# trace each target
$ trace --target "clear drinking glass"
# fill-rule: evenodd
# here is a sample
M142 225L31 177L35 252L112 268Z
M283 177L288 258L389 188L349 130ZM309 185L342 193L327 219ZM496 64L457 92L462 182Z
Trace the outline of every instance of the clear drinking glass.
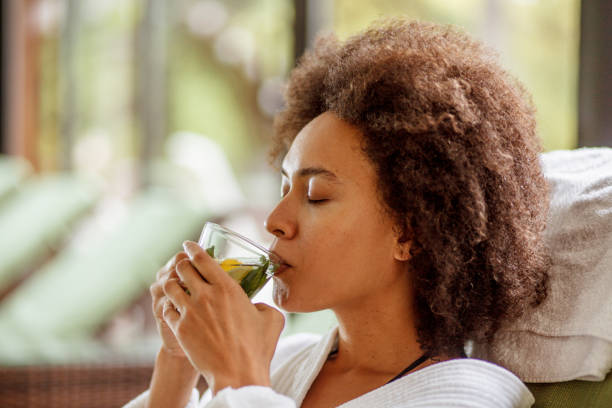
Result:
M267 282L282 263L280 258L262 246L239 234L214 223L208 222L204 225L198 244L209 253L232 278L236 280L251 299Z

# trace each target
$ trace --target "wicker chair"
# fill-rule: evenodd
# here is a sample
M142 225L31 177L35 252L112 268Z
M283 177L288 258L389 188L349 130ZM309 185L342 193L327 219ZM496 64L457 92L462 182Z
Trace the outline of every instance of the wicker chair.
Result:
M96 408L119 407L136 396L148 387L153 367L149 365L108 365L31 366L0 368L0 406L4 408L26 407L31 408L58 408L81 407Z
M120 407L147 389L149 385L153 369L153 365L113 363L113 364L46 366L0 367L0 408L99 408ZM201 393L206 388L206 384L202 378L197 386Z

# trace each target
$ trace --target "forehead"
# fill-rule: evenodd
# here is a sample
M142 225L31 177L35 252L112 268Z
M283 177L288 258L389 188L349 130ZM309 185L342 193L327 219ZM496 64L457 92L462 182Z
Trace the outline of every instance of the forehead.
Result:
M334 114L330 112L325 112L312 120L298 133L283 161L283 170L290 176L301 168L312 167L322 167L335 173L338 177L355 176L362 176L373 171L372 167L361 149L362 137L359 129L340 119Z

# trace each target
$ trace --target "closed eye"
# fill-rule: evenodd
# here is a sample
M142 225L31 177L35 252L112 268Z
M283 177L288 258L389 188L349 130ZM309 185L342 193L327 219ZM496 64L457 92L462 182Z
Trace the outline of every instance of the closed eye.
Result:
M329 201L329 199L320 199L318 200L308 199L308 203L311 204L316 205L321 204L325 202Z

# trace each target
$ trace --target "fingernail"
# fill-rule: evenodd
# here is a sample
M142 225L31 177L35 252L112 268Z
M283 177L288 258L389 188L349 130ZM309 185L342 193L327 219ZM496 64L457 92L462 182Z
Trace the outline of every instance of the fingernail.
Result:
M198 245L191 241L184 241L183 243L183 247L185 251L189 256L191 258L193 258L198 247Z

